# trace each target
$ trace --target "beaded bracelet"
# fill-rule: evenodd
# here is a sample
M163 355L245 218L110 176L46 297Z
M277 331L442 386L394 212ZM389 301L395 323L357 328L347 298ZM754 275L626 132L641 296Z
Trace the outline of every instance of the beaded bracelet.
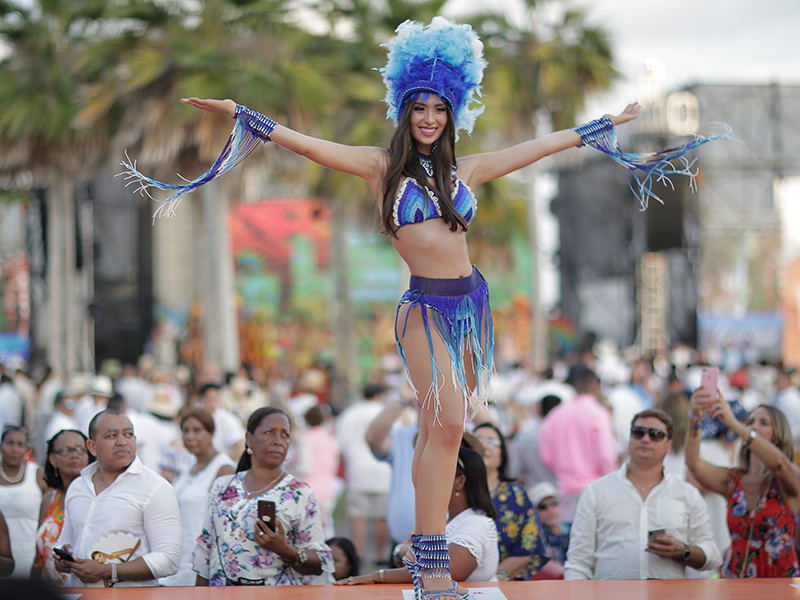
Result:
M604 116L604 117L589 122L573 128L574 131L579 134L581 141L579 147L584 145L604 136L605 133L613 129L613 123L609 117Z
M278 123L262 114L251 110L245 106L236 104L235 118L240 121L247 130L266 142L271 141L270 137Z

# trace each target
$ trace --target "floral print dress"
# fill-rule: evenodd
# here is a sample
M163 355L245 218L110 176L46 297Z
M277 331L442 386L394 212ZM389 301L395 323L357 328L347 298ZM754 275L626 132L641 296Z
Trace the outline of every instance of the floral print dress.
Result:
M519 580L527 580L534 576L548 561L547 549L541 534L541 524L537 513L524 488L517 482L501 481L493 493L493 500L497 513L496 523L498 534L500 562L510 556L530 556L532 561L515 577Z
M800 569L794 541L796 524L794 512L785 503L782 497L775 478L770 481L768 491L763 494L752 512L748 511L747 504L741 482L744 471L740 469L732 469L729 474L729 487L727 520L731 535L731 545L727 555L723 569L723 576L727 578L800 577Z
M306 483L287 474L277 486L259 495L248 499L243 483L246 470L231 476L220 477L213 483L201 533L193 557L194 572L208 580L210 586L243 585L321 585L333 583L334 566L331 552L326 544L318 505L311 489ZM257 504L259 500L275 501L276 515L285 530L288 541L295 547L315 551L320 559L323 572L318 576L302 575L277 555L259 546L254 538L257 518Z

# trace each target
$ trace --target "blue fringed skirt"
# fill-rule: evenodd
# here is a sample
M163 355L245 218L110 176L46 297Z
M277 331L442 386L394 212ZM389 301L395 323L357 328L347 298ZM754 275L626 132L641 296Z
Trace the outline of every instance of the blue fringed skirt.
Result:
M494 337L492 317L489 302L488 283L474 266L472 274L467 277L452 279L436 279L411 276L408 290L403 295L398 306L395 325L397 347L408 376L406 357L400 342L405 333L408 317L407 313L402 330L398 335L398 321L400 308L405 304L420 307L424 327L428 338L433 374L431 384L421 403L425 406L434 401L434 422L438 421L440 409L440 392L446 383L447 370L438 365L433 351L432 326L443 341L450 356L451 384L473 410L480 404L485 406L488 402L489 380L493 367L493 355ZM476 380L475 390L471 388L467 380L464 361L466 356L471 358ZM420 392L415 388L418 398Z

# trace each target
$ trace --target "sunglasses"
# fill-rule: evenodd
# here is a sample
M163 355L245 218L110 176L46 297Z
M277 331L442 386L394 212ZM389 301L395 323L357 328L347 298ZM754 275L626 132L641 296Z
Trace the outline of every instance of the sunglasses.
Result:
M640 440L644 438L645 434L649 435L650 440L654 442L661 442L667 437L667 433L657 428L647 428L639 426L635 426L631 428L630 432L632 439Z
M559 505L558 500L552 499L548 501L547 500L543 501L537 505L537 510L542 511Z

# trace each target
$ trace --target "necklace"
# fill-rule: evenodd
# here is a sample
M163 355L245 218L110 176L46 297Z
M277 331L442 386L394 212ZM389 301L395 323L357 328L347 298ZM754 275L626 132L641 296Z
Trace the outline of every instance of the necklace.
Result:
M274 486L285 474L282 470L281 470L276 478L264 487L259 490L252 492L248 490L246 485L244 479L242 479L242 485L246 492L249 498L260 494Z
M21 482L24 476L25 472L24 465L20 465L18 473L15 478L12 479L6 472L1 461L0 464L0 474L8 483L12 484L16 484Z
M433 172L433 167L432 162L430 157L419 152L419 159L420 163L424 170L427 176L432 178L434 173Z

